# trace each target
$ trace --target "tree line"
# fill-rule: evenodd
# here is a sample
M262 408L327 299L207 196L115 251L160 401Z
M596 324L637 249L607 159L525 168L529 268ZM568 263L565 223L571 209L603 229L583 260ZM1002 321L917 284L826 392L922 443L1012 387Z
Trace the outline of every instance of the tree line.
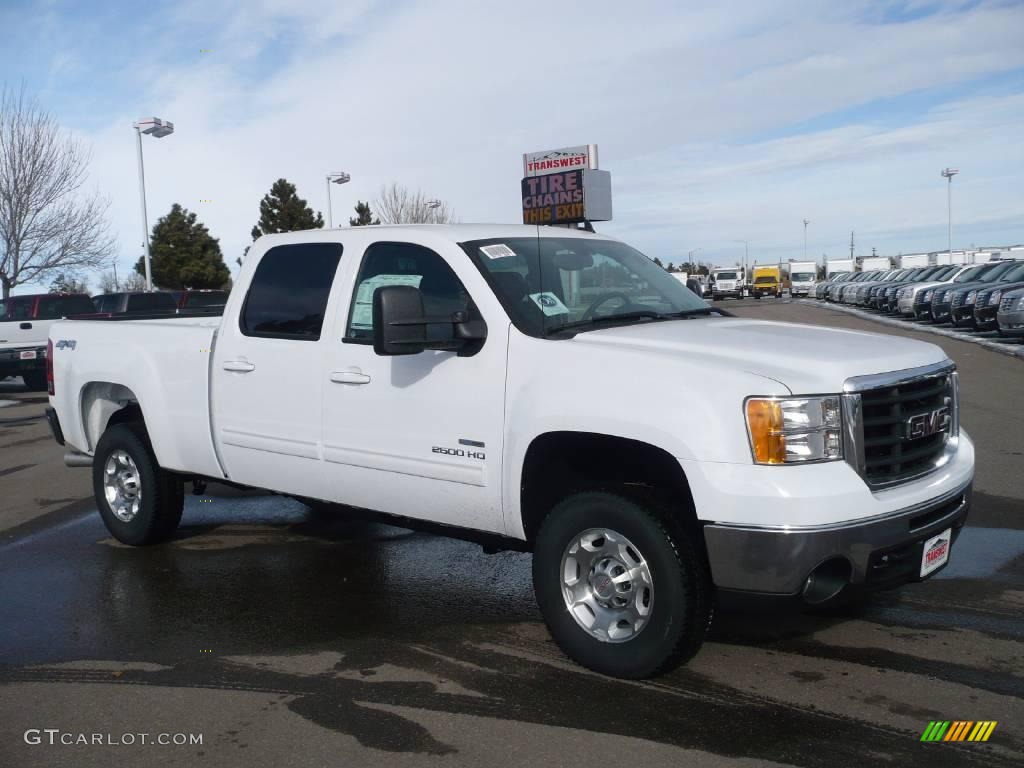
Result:
M132 272L119 278L116 271L116 240L108 226L109 198L85 189L90 154L83 144L61 130L55 119L22 89L13 90L4 85L0 90L0 298L6 299L17 285L49 282L50 292L89 292L84 274L101 270L100 291L139 290L144 286L144 257L139 257ZM230 288L230 273L218 240L191 210L176 202L152 227L150 241L151 267L154 285L164 289ZM449 204L394 182L382 188L372 202L358 200L349 226L412 223L448 223L456 218ZM323 228L323 214L313 210L289 180L279 177L259 203L259 219L250 232L253 241L266 234Z

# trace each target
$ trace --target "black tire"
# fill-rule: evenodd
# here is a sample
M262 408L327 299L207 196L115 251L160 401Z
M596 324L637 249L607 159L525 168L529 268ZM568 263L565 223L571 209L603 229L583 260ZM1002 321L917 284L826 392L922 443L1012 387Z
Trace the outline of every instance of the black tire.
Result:
M22 378L26 387L30 391L45 391L49 388L45 371L26 371L21 373Z
M547 515L536 537L533 559L533 582L539 608L555 641L567 656L589 669L615 677L632 679L643 678L666 672L692 657L702 645L712 614L713 588L698 530L691 531L652 500L635 501L622 495L603 492L582 492L564 499ZM570 542L590 528L606 528L630 539L647 563L653 585L653 602L647 625L625 642L600 641L583 628L569 611L563 596L562 559Z
M153 544L168 540L179 525L184 505L184 489L181 479L159 467L143 428L139 425L123 423L109 427L100 438L94 457L92 472L95 499L102 518L108 530L120 542L136 546ZM105 468L108 460L115 451L123 451L130 457L138 471L141 498L138 511L130 521L121 520L112 510L105 493Z

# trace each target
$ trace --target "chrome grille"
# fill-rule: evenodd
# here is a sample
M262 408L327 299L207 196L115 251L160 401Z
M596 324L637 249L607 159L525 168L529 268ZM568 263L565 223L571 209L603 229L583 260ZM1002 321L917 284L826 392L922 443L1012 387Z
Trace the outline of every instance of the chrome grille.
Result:
M909 481L933 470L941 464L951 437L958 434L956 375L951 364L947 363L894 375L891 381L885 376L860 377L849 381L845 391L857 393L846 395L846 415L854 418L847 431L850 442L846 458L872 487L883 487ZM940 428L926 435L934 427ZM942 413L947 415L942 424Z
M999 308L999 312L1009 312L1015 300L1014 296L1007 298L1003 298L1000 304Z
M957 293L953 294L951 305L954 307L962 306L966 298L966 294L962 292Z

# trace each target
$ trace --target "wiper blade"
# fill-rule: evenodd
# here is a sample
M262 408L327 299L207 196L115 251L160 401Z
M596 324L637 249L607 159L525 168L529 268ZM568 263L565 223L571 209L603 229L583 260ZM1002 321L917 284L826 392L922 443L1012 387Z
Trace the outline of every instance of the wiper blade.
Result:
M592 318L573 322L549 328L544 331L545 336L556 334L567 330L571 330L608 323L641 319L661 320L671 319L674 315L657 312L653 310L641 310L631 312Z

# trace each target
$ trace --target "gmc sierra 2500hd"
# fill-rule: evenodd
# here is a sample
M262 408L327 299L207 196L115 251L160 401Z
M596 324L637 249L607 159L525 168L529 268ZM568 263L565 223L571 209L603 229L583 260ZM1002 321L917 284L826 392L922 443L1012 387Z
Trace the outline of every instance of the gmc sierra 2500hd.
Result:
M665 670L697 652L709 623L716 589L801 597L812 604L828 601L847 589L893 585L929 577L945 564L969 506L974 446L959 425L957 372L939 347L897 337L736 318L706 303L636 250L607 237L555 228L493 225L411 226L301 231L262 237L252 247L220 319L70 320L54 324L50 340L50 422L70 465L91 466L98 511L117 540L138 545L167 540L181 520L184 481L210 478L383 513L415 527L417 520L488 545L532 551L536 598L552 635L570 658L615 677L643 677Z

